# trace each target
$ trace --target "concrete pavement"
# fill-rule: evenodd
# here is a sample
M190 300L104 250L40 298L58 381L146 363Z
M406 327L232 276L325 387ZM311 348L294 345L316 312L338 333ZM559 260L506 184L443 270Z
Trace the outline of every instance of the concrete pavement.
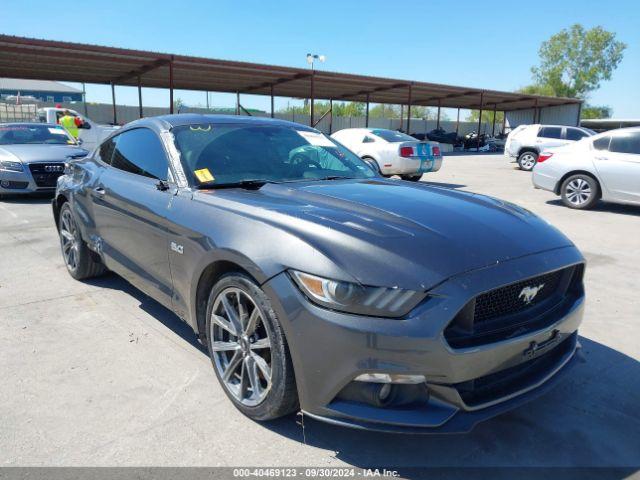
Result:
M588 300L582 333L585 360L561 386L530 404L482 424L468 435L406 436L357 431L326 425L304 418L304 431L296 415L263 425L250 421L234 408L218 384L206 354L199 346L192 332L170 312L113 274L84 284L71 279L62 263L48 199L9 199L0 202L0 465L148 466L342 466L603 466L640 467L640 295L640 208L604 205L593 211L576 212L562 206L552 194L531 188L530 174L516 170L498 155L445 157L442 171L424 176L423 181L493 195L532 210L567 234L582 250L589 262L586 278Z

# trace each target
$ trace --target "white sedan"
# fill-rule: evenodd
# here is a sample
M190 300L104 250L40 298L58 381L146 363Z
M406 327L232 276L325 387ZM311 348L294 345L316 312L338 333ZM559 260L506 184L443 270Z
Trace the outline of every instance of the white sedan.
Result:
M576 209L589 209L600 199L617 203L640 205L640 128L626 128L606 132L583 139L573 144L542 152L539 156L533 171L532 180L535 187L551 191L560 196L566 206Z
M385 176L398 175L405 180L418 181L423 173L438 171L442 164L442 157L439 142L421 142L410 136L400 132L391 130L374 128L349 128L335 132L330 136L358 155Z

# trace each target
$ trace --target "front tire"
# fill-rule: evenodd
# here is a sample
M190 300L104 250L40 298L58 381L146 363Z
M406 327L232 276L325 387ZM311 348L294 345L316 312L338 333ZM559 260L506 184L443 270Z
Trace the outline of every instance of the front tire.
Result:
M527 171L531 171L537 163L538 155L535 151L523 151L519 156L517 162L521 170Z
M69 203L65 202L60 209L60 215L58 225L61 247L64 262L70 275L77 280L82 280L95 277L103 274L106 270L102 263L94 259L93 255L82 238Z
M597 181L591 176L583 174L577 174L569 177L563 182L560 191L563 203L568 207L574 209L580 209L585 210L593 207L600 197L600 187Z
M213 287L208 298L206 324L206 337L208 350L216 375L226 394L237 408L245 415L257 421L271 420L291 413L299 407L294 373L286 339L278 319L267 296L253 280L241 273L225 274Z

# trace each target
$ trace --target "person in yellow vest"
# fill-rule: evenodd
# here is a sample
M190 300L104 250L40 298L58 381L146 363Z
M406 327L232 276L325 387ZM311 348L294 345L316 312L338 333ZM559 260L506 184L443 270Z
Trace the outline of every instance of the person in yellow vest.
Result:
M67 130L67 132L77 140L79 136L79 124L77 116L73 116L69 110L65 110L63 116L59 120L60 125Z

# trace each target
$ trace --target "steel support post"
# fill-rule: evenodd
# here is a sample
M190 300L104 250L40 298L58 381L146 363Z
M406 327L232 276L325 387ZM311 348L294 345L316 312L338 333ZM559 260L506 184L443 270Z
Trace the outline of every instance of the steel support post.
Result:
M115 91L115 86L113 82L111 82L112 103L113 123L115 126L117 123L116 100Z
M365 122L365 127L368 128L369 126L369 94L367 94L366 97L366 103Z
M412 86L410 83L409 88L408 96L407 117L407 128L406 132L409 136L410 134L410 129L411 113L412 93Z
M174 82L173 75L173 57L172 57L169 63L169 90L170 96L169 100L170 104L169 109L170 114L174 114L174 101L173 80Z
M476 151L479 152L480 144L481 127L482 123L483 105L483 92L481 92L480 99L480 106L478 124L476 144Z
M143 118L143 111L142 98L141 83L141 79L139 75L137 78L138 97L139 107L139 118Z

